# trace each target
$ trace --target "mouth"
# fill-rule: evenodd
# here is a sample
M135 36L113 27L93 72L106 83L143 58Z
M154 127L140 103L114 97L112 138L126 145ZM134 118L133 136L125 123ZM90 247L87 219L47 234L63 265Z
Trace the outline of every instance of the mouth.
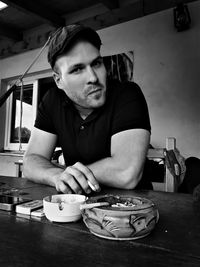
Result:
M94 89L87 94L89 95L96 94L102 91L102 88L98 87Z

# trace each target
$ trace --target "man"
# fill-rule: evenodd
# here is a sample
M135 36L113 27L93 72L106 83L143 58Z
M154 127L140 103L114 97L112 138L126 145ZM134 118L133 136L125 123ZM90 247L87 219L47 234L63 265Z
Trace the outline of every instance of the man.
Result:
M148 110L145 99L138 85L129 82L122 84L117 81L108 80L102 57L100 53L101 41L99 35L90 28L79 25L70 25L57 31L52 38L49 46L48 59L53 71L53 77L58 88L49 90L47 94L40 105L34 128L32 132L28 147L24 157L24 176L34 181L54 186L59 191L65 193L84 193L89 194L92 190L99 191L101 185L125 189L131 189L140 187L147 188L147 182L144 178L143 171L150 138L150 124ZM58 142L62 149L66 165L65 169L54 166L51 162L52 154Z

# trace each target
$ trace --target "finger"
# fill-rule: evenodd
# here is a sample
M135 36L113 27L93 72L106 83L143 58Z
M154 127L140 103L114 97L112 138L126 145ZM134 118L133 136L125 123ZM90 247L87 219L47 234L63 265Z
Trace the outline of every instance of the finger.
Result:
M82 189L80 185L77 180L77 176L76 178L74 171L73 173L72 168L71 166L68 166L63 173L62 178L62 179L65 183L66 184L74 191L74 193L78 194L82 194Z
M81 171L85 176L88 181L88 183L91 189L95 191L100 191L100 186L93 173L88 167L79 162L76 162L73 166Z
M85 177L84 173L83 173L78 169L73 166L68 166L66 170L68 173L74 177L75 181L77 181L80 186L85 192L89 194L90 192L91 194L91 191L89 187L87 182L87 178Z
M56 185L56 190L59 192L67 194L72 194L73 192L68 185L66 185L63 181L59 181Z

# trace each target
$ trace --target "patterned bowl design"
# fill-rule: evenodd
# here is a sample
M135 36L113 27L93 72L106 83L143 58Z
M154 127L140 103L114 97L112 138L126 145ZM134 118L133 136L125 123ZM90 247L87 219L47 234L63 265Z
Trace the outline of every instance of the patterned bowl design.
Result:
M159 218L159 214L157 209L155 205L152 201L145 198L136 197L130 196L122 196L107 195L103 196L92 197L86 200L86 203L109 202L110 204L109 206L97 207L82 210L83 221L90 231L92 233L97 236L108 239L119 240L129 240L141 238L149 234L154 228Z

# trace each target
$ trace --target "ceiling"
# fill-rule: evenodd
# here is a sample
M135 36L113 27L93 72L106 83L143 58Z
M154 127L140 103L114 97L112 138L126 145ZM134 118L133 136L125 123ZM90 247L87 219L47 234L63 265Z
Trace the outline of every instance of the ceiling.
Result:
M77 0L10 0L4 0L2 1L8 5L8 7L0 11L0 58L3 58L43 46L47 39L50 33L54 32L56 28L73 23L81 23L92 27L96 30L140 17L174 7L180 2L187 3L198 0Z

